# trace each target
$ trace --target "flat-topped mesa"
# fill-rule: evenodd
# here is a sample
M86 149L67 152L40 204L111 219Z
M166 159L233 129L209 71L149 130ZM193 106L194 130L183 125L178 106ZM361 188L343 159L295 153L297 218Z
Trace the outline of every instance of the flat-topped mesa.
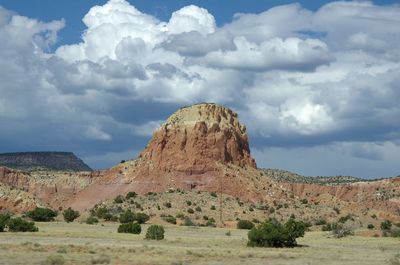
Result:
M217 162L228 164L228 163L243 167L249 167L256 168L255 160L251 156L246 131L246 127L239 122L237 114L230 109L214 104L204 103L182 108L169 117L165 123L155 132L147 147L140 155L145 161L150 161L151 165L161 170L169 172L176 171L187 172L193 174L201 174L205 172L214 170Z

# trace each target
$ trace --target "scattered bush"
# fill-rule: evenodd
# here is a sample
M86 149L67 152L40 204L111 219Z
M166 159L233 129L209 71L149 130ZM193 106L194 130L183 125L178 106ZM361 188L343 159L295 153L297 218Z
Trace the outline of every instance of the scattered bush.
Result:
M141 213L136 213L134 216L134 220L138 222L139 224L143 224L150 220L150 216L144 213L139 212Z
M208 221L207 219L206 226L211 227L216 227L215 220L214 218L210 218Z
M216 192L212 192L209 194L213 197L217 197L217 196Z
M253 228L254 226L254 225L251 221L247 220L239 220L237 224L237 228L240 229L247 229L249 230Z
M347 214L346 216L343 216L339 218L338 222L343 224L347 222L349 220L353 220L354 222L354 219L351 214Z
M0 232L3 232L7 224L7 223L11 217L9 214L0 214Z
M131 212L132 211L128 209L128 210L124 211L126 212L121 213L119 219L120 223L129 223L135 221L135 215Z
M120 204L124 202L124 200L123 196L119 195L118 196L114 198L114 203Z
M186 201L186 204L189 206L193 205L192 204L192 202L190 201Z
M231 231L229 231L224 234L227 236L231 236Z
M165 202L164 205L166 208L171 208L172 206L171 202Z
M10 218L7 222L7 224L6 224L10 232L37 232L38 230L38 228L36 227L34 222L30 222L23 219L19 217L15 218Z
M387 231L391 230L392 226L392 222L388 220L386 220L382 222L380 226L381 230L383 231Z
M68 222L72 222L77 218L80 216L79 212L74 210L70 208L66 209L68 210L64 210L63 215L64 219L68 224Z
M61 255L50 255L52 256L48 256L45 261L40 264L44 265L61 265L65 264L65 261L63 256Z
M191 208L188 208L187 211L188 213L193 214L194 212L195 211Z
M167 216L162 219L167 222L172 224L176 224L176 218L170 215Z
M269 213L272 214L276 211L275 210L274 207L270 207L272 208L269 208Z
M104 219L110 215L109 210L105 207L98 207L100 208L95 207L97 208L92 208L90 211L91 215L99 218Z
M321 231L332 231L332 225L330 223L326 223L328 224L324 225L321 227Z
M340 214L340 209L336 207L333 207L333 210L338 214Z
M34 210L26 212L25 216L32 219L32 220L40 222L45 222L54 221L54 219L57 215L57 212L53 211L52 209L46 208L36 207Z
M125 195L127 196L125 198L127 199L134 198L138 195L134 192L129 192Z
M289 219L287 223L283 225L275 219L269 219L269 220L251 229L248 234L248 246L269 247L293 247L297 245L296 239L299 237L303 237L306 230L306 226L303 222L294 220L295 219Z
M367 228L371 230L375 228L373 224L369 224L368 223Z
M136 223L131 222L129 223L124 223L120 225L119 225L118 229L118 233L125 233L140 234L141 232L141 228L140 224L135 222Z
M163 227L164 226L158 225L151 225L147 230L145 238L147 239L156 240L160 240L164 239L164 235L165 231Z
M176 215L176 218L183 220L185 218L184 214L180 213Z
M333 223L331 226L331 232L334 237L339 238L345 237L347 236L354 235L353 229L351 227L343 225L344 224L338 223Z
M216 208L213 204L210 209L212 210L216 210Z
M90 225L97 224L99 221L96 217L92 216L90 216L86 219L85 223Z
M316 225L326 225L327 224L326 220L322 219L320 219L316 221L315 224Z
M198 206L194 209L198 212L201 212L202 210L200 206Z
M308 204L308 200L306 199L302 199L301 202L303 204Z

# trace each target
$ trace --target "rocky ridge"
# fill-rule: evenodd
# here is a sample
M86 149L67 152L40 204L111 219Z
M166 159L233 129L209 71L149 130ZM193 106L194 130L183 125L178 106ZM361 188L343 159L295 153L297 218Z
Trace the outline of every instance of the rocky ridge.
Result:
M47 170L50 171L92 171L92 169L87 165L72 152L17 152L15 153L4 153L0 154L0 166L27 171Z

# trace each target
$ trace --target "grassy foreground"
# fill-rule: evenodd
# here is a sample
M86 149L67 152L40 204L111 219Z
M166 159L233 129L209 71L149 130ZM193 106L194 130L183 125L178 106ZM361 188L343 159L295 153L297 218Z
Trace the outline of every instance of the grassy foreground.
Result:
M117 223L108 223L93 225L74 223L52 222L50 223L36 223L40 231L36 233L0 233L0 264L53 264L44 263L49 256L57 255L62 256L66 264L271 264L275 265L292 264L304 265L337 264L368 265L393 264L393 257L400 252L400 240L395 238L375 238L354 236L340 239L328 238L328 234L323 232L309 232L297 242L303 246L290 249L252 248L246 247L247 237L247 230L231 230L221 228L165 226L165 239L161 241L149 241L143 239L147 226L143 226L141 235L117 234ZM231 231L231 236L226 235L227 231Z

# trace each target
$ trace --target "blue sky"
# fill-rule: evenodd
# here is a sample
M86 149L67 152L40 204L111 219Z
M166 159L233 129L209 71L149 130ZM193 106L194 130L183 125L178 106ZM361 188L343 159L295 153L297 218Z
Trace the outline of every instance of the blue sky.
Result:
M248 127L252 152L260 167L285 169L308 175L352 175L364 177L392 176L400 174L400 86L400 53L398 47L400 39L400 7L397 1L350 1L342 2L320 1L131 1L118 0L104 1L0 0L0 81L0 152L43 150L73 151L95 168L109 167L123 159L134 158L145 145L156 127L179 107L197 102L210 101L228 106L238 112L240 120Z

